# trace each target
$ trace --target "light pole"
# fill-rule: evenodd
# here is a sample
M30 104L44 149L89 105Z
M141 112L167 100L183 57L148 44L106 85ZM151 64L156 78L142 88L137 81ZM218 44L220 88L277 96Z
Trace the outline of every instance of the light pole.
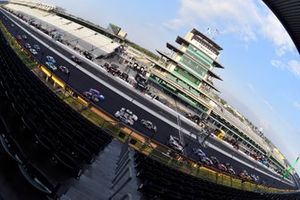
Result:
M174 97L175 108L176 110L177 124L179 128L178 129L179 139L181 142L183 146L183 154L185 155L186 153L185 148L187 145L185 144L184 137L182 134L181 128L182 129L181 125L181 121L177 106L177 102L175 98L177 97Z

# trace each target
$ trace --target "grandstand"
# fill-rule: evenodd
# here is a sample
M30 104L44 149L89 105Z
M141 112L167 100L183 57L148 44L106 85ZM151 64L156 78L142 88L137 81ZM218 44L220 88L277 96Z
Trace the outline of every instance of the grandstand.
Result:
M40 192L48 194L51 198L55 198L61 194L62 186L72 177L78 177L86 165L94 160L93 157L111 141L111 137L85 120L65 105L27 69L21 61L8 45L6 41L1 36L1 93L2 133L1 137L3 146L9 157L14 160L24 178ZM128 189L123 196L136 195L143 199L259 199L294 199L298 196L290 194L267 194L247 192L216 185L172 169L156 161L134 152L126 146L121 147L129 152L122 155L131 154L131 164L120 156L114 180L131 178L121 187L117 180L112 182L119 187ZM111 199L114 199L124 191L113 186ZM130 177L127 177L126 166L130 172ZM68 190L64 195L70 195ZM53 156L56 162L51 161ZM130 189L126 187L131 183Z
M73 46L82 47L82 49L86 49L90 51L94 58L107 56L113 53L121 44L89 28L84 27L77 23L68 19L60 17L54 13L50 13L45 10L37 9L22 5L18 4L13 4L11 3L7 5L6 4L7 8L17 11L26 15L29 19L33 18L38 19L44 23L49 24L47 25L53 29L59 30L60 33L63 33L63 40Z
M12 171L19 174L35 191L25 190L25 184L17 187L12 187L15 192L20 190L22 195L31 192L37 195L33 199L40 199L46 197L52 199L121 199L138 199L143 200L162 199L198 199L202 200L209 199L247 200L254 199L287 200L300 199L299 191L269 187L266 183L261 185L240 179L236 176L231 176L207 167L193 161L188 158L170 150L166 153L162 152L163 146L151 153L143 151L151 142L147 142L136 151L131 148L136 144L137 140L129 139L123 144L116 140L112 140L111 134L87 120L60 99L25 65L6 40L4 34L0 32L0 119L1 160L3 154L12 164ZM112 40L105 37L88 28L60 17L56 15L39 10L40 16L45 22L54 27L64 27L60 30L69 35L64 35L70 43L77 44L76 38L80 38L85 41L79 44L84 48L94 47L89 45L99 42L105 46L97 46L97 56L109 51ZM2 188L0 183L0 200L3 192L8 197L6 190L10 185ZM75 90L71 93L76 97L81 95ZM54 73L47 72L49 77L56 78ZM15 9L21 10L23 5L17 4ZM53 10L53 7L41 6L46 10ZM162 155L170 159L166 163ZM3 172L0 167L0 180ZM105 41L110 47L106 49ZM24 14L32 11L28 9ZM100 164L103 168L97 168ZM103 187L107 190L102 192ZM126 134L122 132L118 135ZM103 193L100 198L99 193ZM13 200L18 198L8 198ZM187 162L190 166L186 167Z
M15 160L15 165L18 165L22 174L38 191L49 194L51 196L55 196L58 191L61 184L72 177L79 177L83 172L85 165L93 162L95 156L109 144L111 140L110 136L67 106L41 82L22 62L9 46L1 33L0 65L1 67L0 74L1 110L1 143L7 154L11 159Z
M242 191L227 187L221 187L217 185L210 182L198 179L192 176L188 176L177 171L169 168L149 158L138 153L135 153L134 157L135 163L135 167L137 171L137 176L140 181L139 190L143 192L147 199L179 199L196 199L231 200L266 200L270 199L275 200L286 200L300 198L300 196L296 194L292 194L288 195L284 194L271 194L257 193Z

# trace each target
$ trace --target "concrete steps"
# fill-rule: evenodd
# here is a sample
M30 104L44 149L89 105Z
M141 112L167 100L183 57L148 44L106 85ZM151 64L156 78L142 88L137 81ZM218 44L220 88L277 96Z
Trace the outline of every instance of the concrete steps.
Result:
M82 175L79 180L75 180L70 186L67 192L63 195L61 197L62 200L100 200L98 199L104 200L109 198L111 188L111 182L114 176L116 164L118 157L120 153L122 144L118 140L113 140L99 155L96 159L85 171Z

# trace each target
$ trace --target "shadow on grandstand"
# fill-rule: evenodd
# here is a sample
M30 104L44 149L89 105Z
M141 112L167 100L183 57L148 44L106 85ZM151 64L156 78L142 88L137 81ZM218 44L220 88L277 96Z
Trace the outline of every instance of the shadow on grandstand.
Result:
M0 98L1 102L0 107L0 114L1 130L0 137L2 149L1 159L8 160L0 163L10 163L3 171L8 170L12 173L4 173L4 181L7 174L12 174L6 179L10 179L9 183L16 184L17 188L24 190L28 184L34 188L41 194L45 194L54 198L65 189L61 186L74 178L79 178L86 166L92 163L97 155L101 151L110 143L112 138L105 132L84 118L64 103L35 76L22 62L9 46L1 33L0 38ZM6 187L0 187L0 193L6 193L1 191ZM21 192L18 194L16 189L16 195L24 194ZM25 187L19 187L21 183ZM15 175L20 178L14 179ZM16 186L12 184L12 189ZM26 189L23 193L27 193Z
M146 199L166 199L179 200L183 199L188 200L188 199L195 200L193 199L210 200L258 200L293 200L300 199L300 193L288 194L266 194L243 191L219 185L205 181L172 169L137 152L134 157L136 165L137 175L141 182L138 188L145 195Z
M93 163L100 153L109 144L113 144L111 136L88 121L65 104L34 75L22 62L9 46L0 32L0 136L1 145L0 162L0 194L6 199L12 200L27 199L43 199L46 195L55 199L66 193L74 181L87 171L86 167ZM110 169L111 175L107 178L107 190L111 200L124 199L159 200L197 200L251 200L291 200L300 199L300 193L286 194L271 194L248 192L218 185L183 173L136 152L127 146L116 145L115 147L123 151L118 155L114 152L115 159L107 159L106 162L111 161ZM77 187L78 192L86 187ZM85 184L85 179L78 181ZM107 169L101 169L104 174ZM104 188L99 188L98 194Z

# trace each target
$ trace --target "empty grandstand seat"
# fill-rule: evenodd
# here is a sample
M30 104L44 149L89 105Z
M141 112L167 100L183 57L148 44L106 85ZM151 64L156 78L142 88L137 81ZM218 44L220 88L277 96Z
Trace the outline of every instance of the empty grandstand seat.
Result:
M20 168L21 173L30 184L37 189L42 192L50 195L55 191L55 187L48 179L43 173L29 163L25 164L27 165L19 165L19 170Z
M192 176L176 170L171 168L156 161L151 158L144 155L140 153L136 153L134 157L136 170L137 170L137 176L141 183L139 189L139 191L143 193L145 197L163 199L183 199L188 200L201 199L201 200L205 199L222 200L226 199L235 200L248 200L257 199L255 200L276 199L294 199L287 196L280 195L282 196L275 195L271 198L270 194L263 194L251 192L243 191L215 184Z
M17 142L9 135L4 133L0 133L0 140L3 148L7 153L10 157L20 164L24 164L27 160L25 154L19 146Z
M55 183L67 180L67 178L72 176L76 178L82 174L85 164L89 164L94 160L94 156L111 141L111 137L93 124L81 116L62 101L33 74L22 62L12 49L8 47L0 32L0 95L1 99L0 110L1 118L4 124L4 135L1 135L2 146L6 149L6 153L12 157L19 165L20 170L24 176L35 188L46 193L52 192L54 188L53 182Z

